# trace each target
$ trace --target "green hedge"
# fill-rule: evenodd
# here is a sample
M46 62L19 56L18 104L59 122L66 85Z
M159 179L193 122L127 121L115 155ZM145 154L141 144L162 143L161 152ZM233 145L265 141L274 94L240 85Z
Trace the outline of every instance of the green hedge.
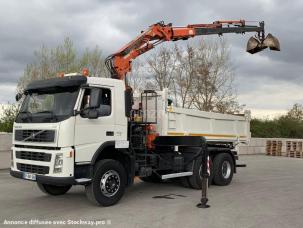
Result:
M252 137L271 138L303 138L303 121L299 119L292 118L288 116L282 116L280 117L272 120L268 120L252 119L251 124L251 129Z

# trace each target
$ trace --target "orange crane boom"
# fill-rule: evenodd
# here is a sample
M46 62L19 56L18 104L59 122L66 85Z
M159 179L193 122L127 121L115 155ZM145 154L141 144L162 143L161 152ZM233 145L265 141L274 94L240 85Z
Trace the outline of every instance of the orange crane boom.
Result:
M265 42L264 22L261 22L257 25L246 25L244 20L231 21L216 21L211 24L192 24L185 27L173 27L171 23L165 25L163 21L152 25L145 31L142 31L140 35L138 36L115 53L107 57L105 61L107 67L110 72L112 78L120 79L121 80L125 79L127 73L131 71L131 62L139 56L152 49L157 45L163 42L168 41L186 40L193 37L203 35L214 35L212 34L222 35L225 33L235 33L242 34L246 32L257 32L256 36L250 39L247 51L253 54L264 49L264 48L269 47L273 50L280 50L279 43L265 46ZM273 38L277 40L274 36L270 41L271 43Z

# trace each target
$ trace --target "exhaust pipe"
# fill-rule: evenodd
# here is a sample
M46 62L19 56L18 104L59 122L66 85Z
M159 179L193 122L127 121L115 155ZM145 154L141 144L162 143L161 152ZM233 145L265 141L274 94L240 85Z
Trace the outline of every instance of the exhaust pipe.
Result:
M248 40L247 47L246 51L252 54L259 52L267 48L271 49L269 50L280 51L280 44L277 38L273 36L273 35L269 33L264 40L259 39L255 37L252 37Z

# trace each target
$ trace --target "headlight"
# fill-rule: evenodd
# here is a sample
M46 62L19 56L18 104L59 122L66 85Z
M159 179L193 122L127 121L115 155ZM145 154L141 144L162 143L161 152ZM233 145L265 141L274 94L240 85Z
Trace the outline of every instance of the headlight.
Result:
M63 166L63 155L61 152L60 154L56 154L54 166L54 173L58 173L62 172Z

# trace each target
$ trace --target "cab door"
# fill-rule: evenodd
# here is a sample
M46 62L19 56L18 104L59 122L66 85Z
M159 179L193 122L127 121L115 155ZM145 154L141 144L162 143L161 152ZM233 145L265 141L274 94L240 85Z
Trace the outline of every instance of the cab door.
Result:
M75 125L75 144L75 162L81 163L90 162L94 154L99 147L105 142L109 141L113 141L115 137L115 117L114 119L115 112L113 102L115 94L114 91L114 87L108 87L104 86L102 87L93 87L85 88L83 92L81 104L78 110L81 113L76 116ZM94 95L93 94L92 89L96 89L100 90L100 103L97 108L94 108L94 114L96 114L95 111L97 111L97 117L95 116L93 120L89 114L90 108L90 101L96 98L90 96Z

